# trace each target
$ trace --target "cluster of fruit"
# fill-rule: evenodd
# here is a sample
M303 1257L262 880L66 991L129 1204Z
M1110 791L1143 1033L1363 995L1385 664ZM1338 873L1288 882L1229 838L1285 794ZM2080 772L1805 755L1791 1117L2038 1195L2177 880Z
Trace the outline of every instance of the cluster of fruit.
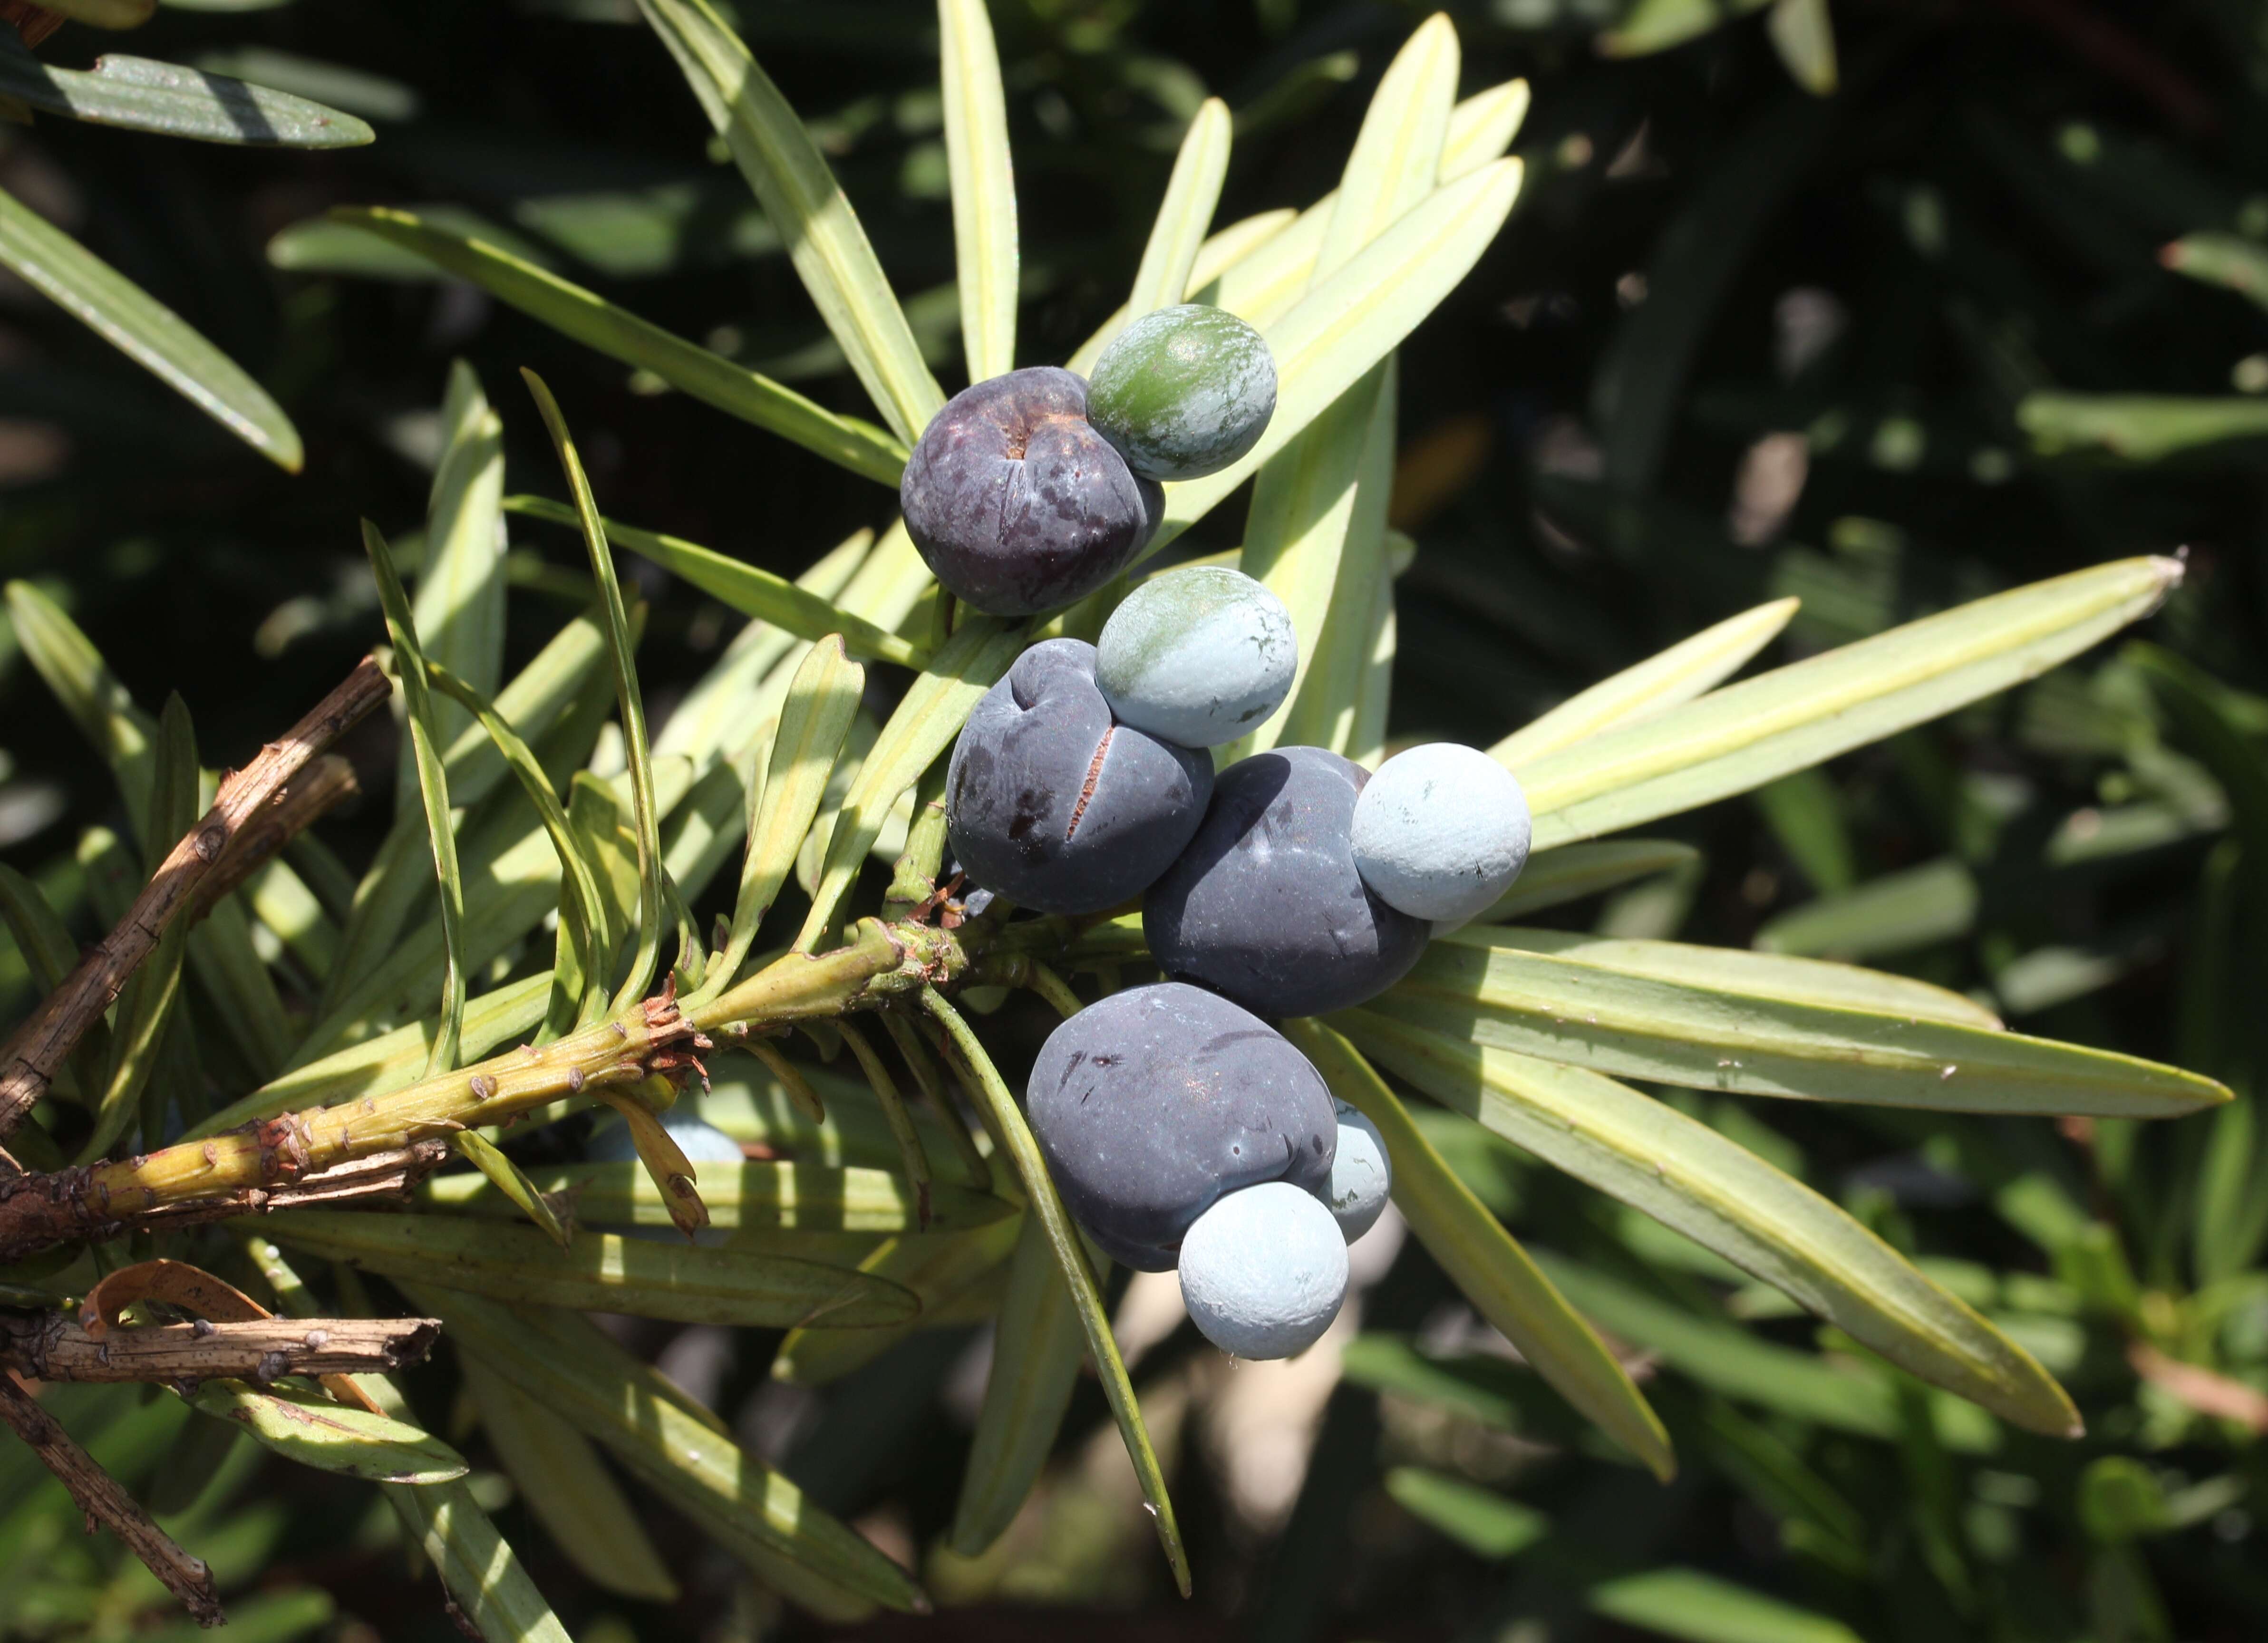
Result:
M1169 980L1115 994L1064 1022L1047 1041L1027 1086L1030 1124L1068 1207L1105 1254L1140 1271L1178 1270L1190 1315L1211 1341L1241 1358L1286 1357L1314 1341L1339 1310L1347 1280L1346 1245L1377 1219L1389 1187L1386 1149L1369 1121L1338 1102L1297 1048L1262 1020L1342 1010L1370 999L1407 974L1437 927L1464 922L1492 904L1525 866L1531 821L1517 781L1485 754L1446 743L1411 748L1372 773L1324 748L1283 747L1215 769L1210 751L1243 737L1282 704L1296 676L1297 639L1285 606L1259 582L1227 568L1190 565L1149 578L1116 607L1094 643L1054 638L1027 650L970 714L953 753L946 786L949 844L969 880L1013 903L1058 915L1092 915L1141 896L1145 945ZM948 404L920 440L903 482L908 526L942 584L979 609L1017 615L1056 608L1104 586L1138 554L1159 516L1158 481L1218 470L1258 442L1275 394L1265 343L1231 315L1192 305L1138 320L1099 360L1092 387L1066 371L1022 371L974 387Z

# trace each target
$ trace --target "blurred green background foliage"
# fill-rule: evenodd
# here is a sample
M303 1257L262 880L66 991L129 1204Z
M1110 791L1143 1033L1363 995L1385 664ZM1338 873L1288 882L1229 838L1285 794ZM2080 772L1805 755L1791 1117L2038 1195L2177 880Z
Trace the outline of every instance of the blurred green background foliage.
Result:
M1694 848L1664 873L1556 916L1571 926L1859 960L1969 991L2021 1029L2178 1062L2229 1082L2235 1104L2173 1125L2009 1121L1678 1095L1683 1107L1840 1201L2033 1351L2079 1399L2089 1433L2073 1444L2029 1436L1849 1357L1818 1359L1820 1327L1718 1259L1443 1114L1427 1120L1446 1155L1649 1376L1685 1469L1668 1488L1602 1448L1491 1339L1413 1242L1367 1278L1360 1335L1264 1382L1231 1372L1184 1327L1144 1341L1141 1292L1122 1296L1121 1328L1181 1501L1200 1595L1181 1605L1151 1553L1100 1390L1083 1381L1039 1500L984 1559L941 1554L983 1361L973 1330L931 1331L817 1391L766 1379L774 1336L639 1324L628 1339L721 1408L751 1444L924 1573L944 1612L858 1629L879 1637L1695 1639L1697 1643L2245 1639L2268 1627L2258 1493L2268 1485L2268 1130L2255 1118L2268 1017L2268 5L2239 0L1578 0L1454 4L1467 90L1528 76L1527 188L1508 231L1402 352L1394 523L1421 547L1401 587L1394 733L1486 742L1583 685L1766 597L1802 597L1782 651L1800 656L2000 588L2137 552L2186 553L2190 577L2152 627L2009 696L1659 829ZM453 358L497 389L528 365L561 391L607 511L791 574L879 512L872 490L322 217L340 203L425 207L846 412L865 409L765 221L629 0L207 0L165 6L127 48L303 93L371 122L369 147L291 153L171 144L60 120L0 128L0 183L188 319L276 396L306 445L298 475L266 463L19 284L0 290L0 573L36 582L74 615L144 704L181 692L210 750L240 759L328 687L380 630L353 519L369 514L414 558ZM1024 232L1021 361L1059 360L1120 300L1186 123L1208 93L1237 112L1222 223L1328 190L1381 69L1427 8L1334 0L995 0ZM250 1638L453 1636L370 1492L238 1452L184 1455L179 1406L80 1388L61 1411L117 1473L197 1526ZM948 392L961 372L932 7L924 0L737 0L737 26L823 142ZM629 1602L588 1581L542 1535L451 1404L446 1367L413 1383L578 1639L806 1635L733 1565L642 1500L682 1594L673 1606ZM0 850L90 939L104 901L78 847L87 826L123 827L109 779L0 630ZM186 1625L15 1448L0 1450L0 1636L170 1638ZM720 607L643 565L644 691L658 721L738 625ZM571 535L513 519L514 667L588 594ZM358 867L391 819L391 753L360 758L371 796L325 834ZM509 490L552 490L549 448L519 409L505 418ZM70 26L41 55L73 68L122 39ZM0 954L11 1013L32 1002L28 968ZM1193 545L1233 545L1226 508Z

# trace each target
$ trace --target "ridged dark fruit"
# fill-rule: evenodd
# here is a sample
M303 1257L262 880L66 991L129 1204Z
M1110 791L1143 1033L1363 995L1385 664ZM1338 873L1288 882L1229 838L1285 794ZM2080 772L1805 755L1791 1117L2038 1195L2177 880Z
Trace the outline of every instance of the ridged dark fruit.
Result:
M1320 1076L1294 1046L1249 1013L1198 987L1165 983L1124 991L1084 1010L1055 1029L1035 1062L1027 1093L1030 1124L1068 1209L1112 1258L1141 1271L1169 1270L1188 1227L1224 1193L1279 1179L1314 1194L1327 1189L1338 1128L1332 1100Z
M1118 452L1088 424L1086 380L1059 367L1037 367L1013 372L973 386L953 398L931 422L909 457L901 481L901 506L912 540L940 584L982 612L1010 616L1030 615L1066 607L1104 586L1132 560L1153 533L1163 506L1160 486L1134 475Z
M955 857L973 882L1020 904L1050 913L1079 914L1101 910L1137 896L1165 871L1197 829L1214 784L1210 758L1116 722L1094 680L1095 649L1083 641L1057 638L1027 650L971 712L954 748L946 782L948 839Z
M1395 910L1367 889L1356 868L1351 845L1351 814L1368 772L1327 749L1298 746L1251 755L1219 774L1211 807L1194 838L1145 897L1144 930L1151 954L1168 974L1208 986L1260 1015L1279 1017L1319 1013L1359 1005L1390 987L1415 964L1430 938L1431 923Z

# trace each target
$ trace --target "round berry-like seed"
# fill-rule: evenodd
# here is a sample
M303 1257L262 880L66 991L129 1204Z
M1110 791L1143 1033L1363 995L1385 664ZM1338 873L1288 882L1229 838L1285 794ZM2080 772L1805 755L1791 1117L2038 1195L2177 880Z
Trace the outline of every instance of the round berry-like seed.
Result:
M1517 880L1529 852L1532 822L1525 796L1513 774L1483 751L1452 743L1432 743L1410 748L1388 760L1366 785L1354 807L1351 836L1354 859L1365 884L1386 903L1416 917L1451 924L1484 912Z
M1344 1239L1332 1214L1314 1196L1286 1182L1270 1182L1226 1195L1198 1218L1182 1241L1179 1270L1184 1304L1201 1333L1224 1352L1242 1359L1270 1359L1292 1356L1314 1344L1329 1327L1344 1300L1350 1271Z
M1184 747L1210 748L1236 740L1268 717L1283 702L1292 683L1299 649L1291 618L1280 600L1259 581L1226 566L1188 566L1160 573L1139 585L1108 618L1097 641L1096 681L1119 720Z
M1088 393L1087 414L1094 428L1121 453L1134 473L1155 481L1193 479L1226 468L1249 452L1262 438L1275 409L1278 384L1274 362L1265 340L1251 326L1226 310L1201 304L1184 304L1153 311L1131 321L1098 358Z
M1326 1200L1346 1242L1351 1244L1366 1234L1383 1212L1391 1193L1391 1164L1382 1136L1372 1120L1345 1101L1334 1101L1337 1122L1336 1147Z

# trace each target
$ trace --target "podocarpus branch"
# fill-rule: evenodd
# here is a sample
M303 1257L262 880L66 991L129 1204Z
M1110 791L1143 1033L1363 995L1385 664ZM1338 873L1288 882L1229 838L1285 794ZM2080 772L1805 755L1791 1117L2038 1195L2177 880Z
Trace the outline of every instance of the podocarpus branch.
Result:
M63 1484L92 1525L99 1523L119 1536L204 1626L220 1625L225 1618L215 1582L207 1566L164 1533L138 1503L64 1432L60 1424L4 1370L0 1370L0 1417Z
M284 1375L313 1376L392 1371L423 1359L440 1328L433 1319L263 1319L247 1322L201 1322L111 1329L99 1340L63 1313L0 1316L0 1360L40 1381L171 1383L225 1376L266 1383Z
M279 740L265 746L249 765L223 778L213 807L171 850L118 926L86 955L0 1049L0 1139L10 1134L47 1090L56 1069L77 1045L90 1023L113 1003L129 975L148 957L169 923L191 909L202 885L239 838L288 799L293 778L387 696L390 687L373 659L368 658ZM337 772L325 768L317 786L339 792Z
M563 1097L636 1085L658 1073L681 1078L695 1069L701 1052L745 1041L763 1026L867 1009L926 984L948 984L972 976L968 926L954 933L925 925L867 919L856 927L847 946L821 954L789 954L687 1015L670 997L646 999L604 1022L540 1048L526 1046L379 1096L263 1120L221 1135L123 1160L0 1181L0 1264L122 1224L149 1224L152 1217L242 1214L276 1204L280 1190L314 1185L325 1172L464 1129L497 1124Z

